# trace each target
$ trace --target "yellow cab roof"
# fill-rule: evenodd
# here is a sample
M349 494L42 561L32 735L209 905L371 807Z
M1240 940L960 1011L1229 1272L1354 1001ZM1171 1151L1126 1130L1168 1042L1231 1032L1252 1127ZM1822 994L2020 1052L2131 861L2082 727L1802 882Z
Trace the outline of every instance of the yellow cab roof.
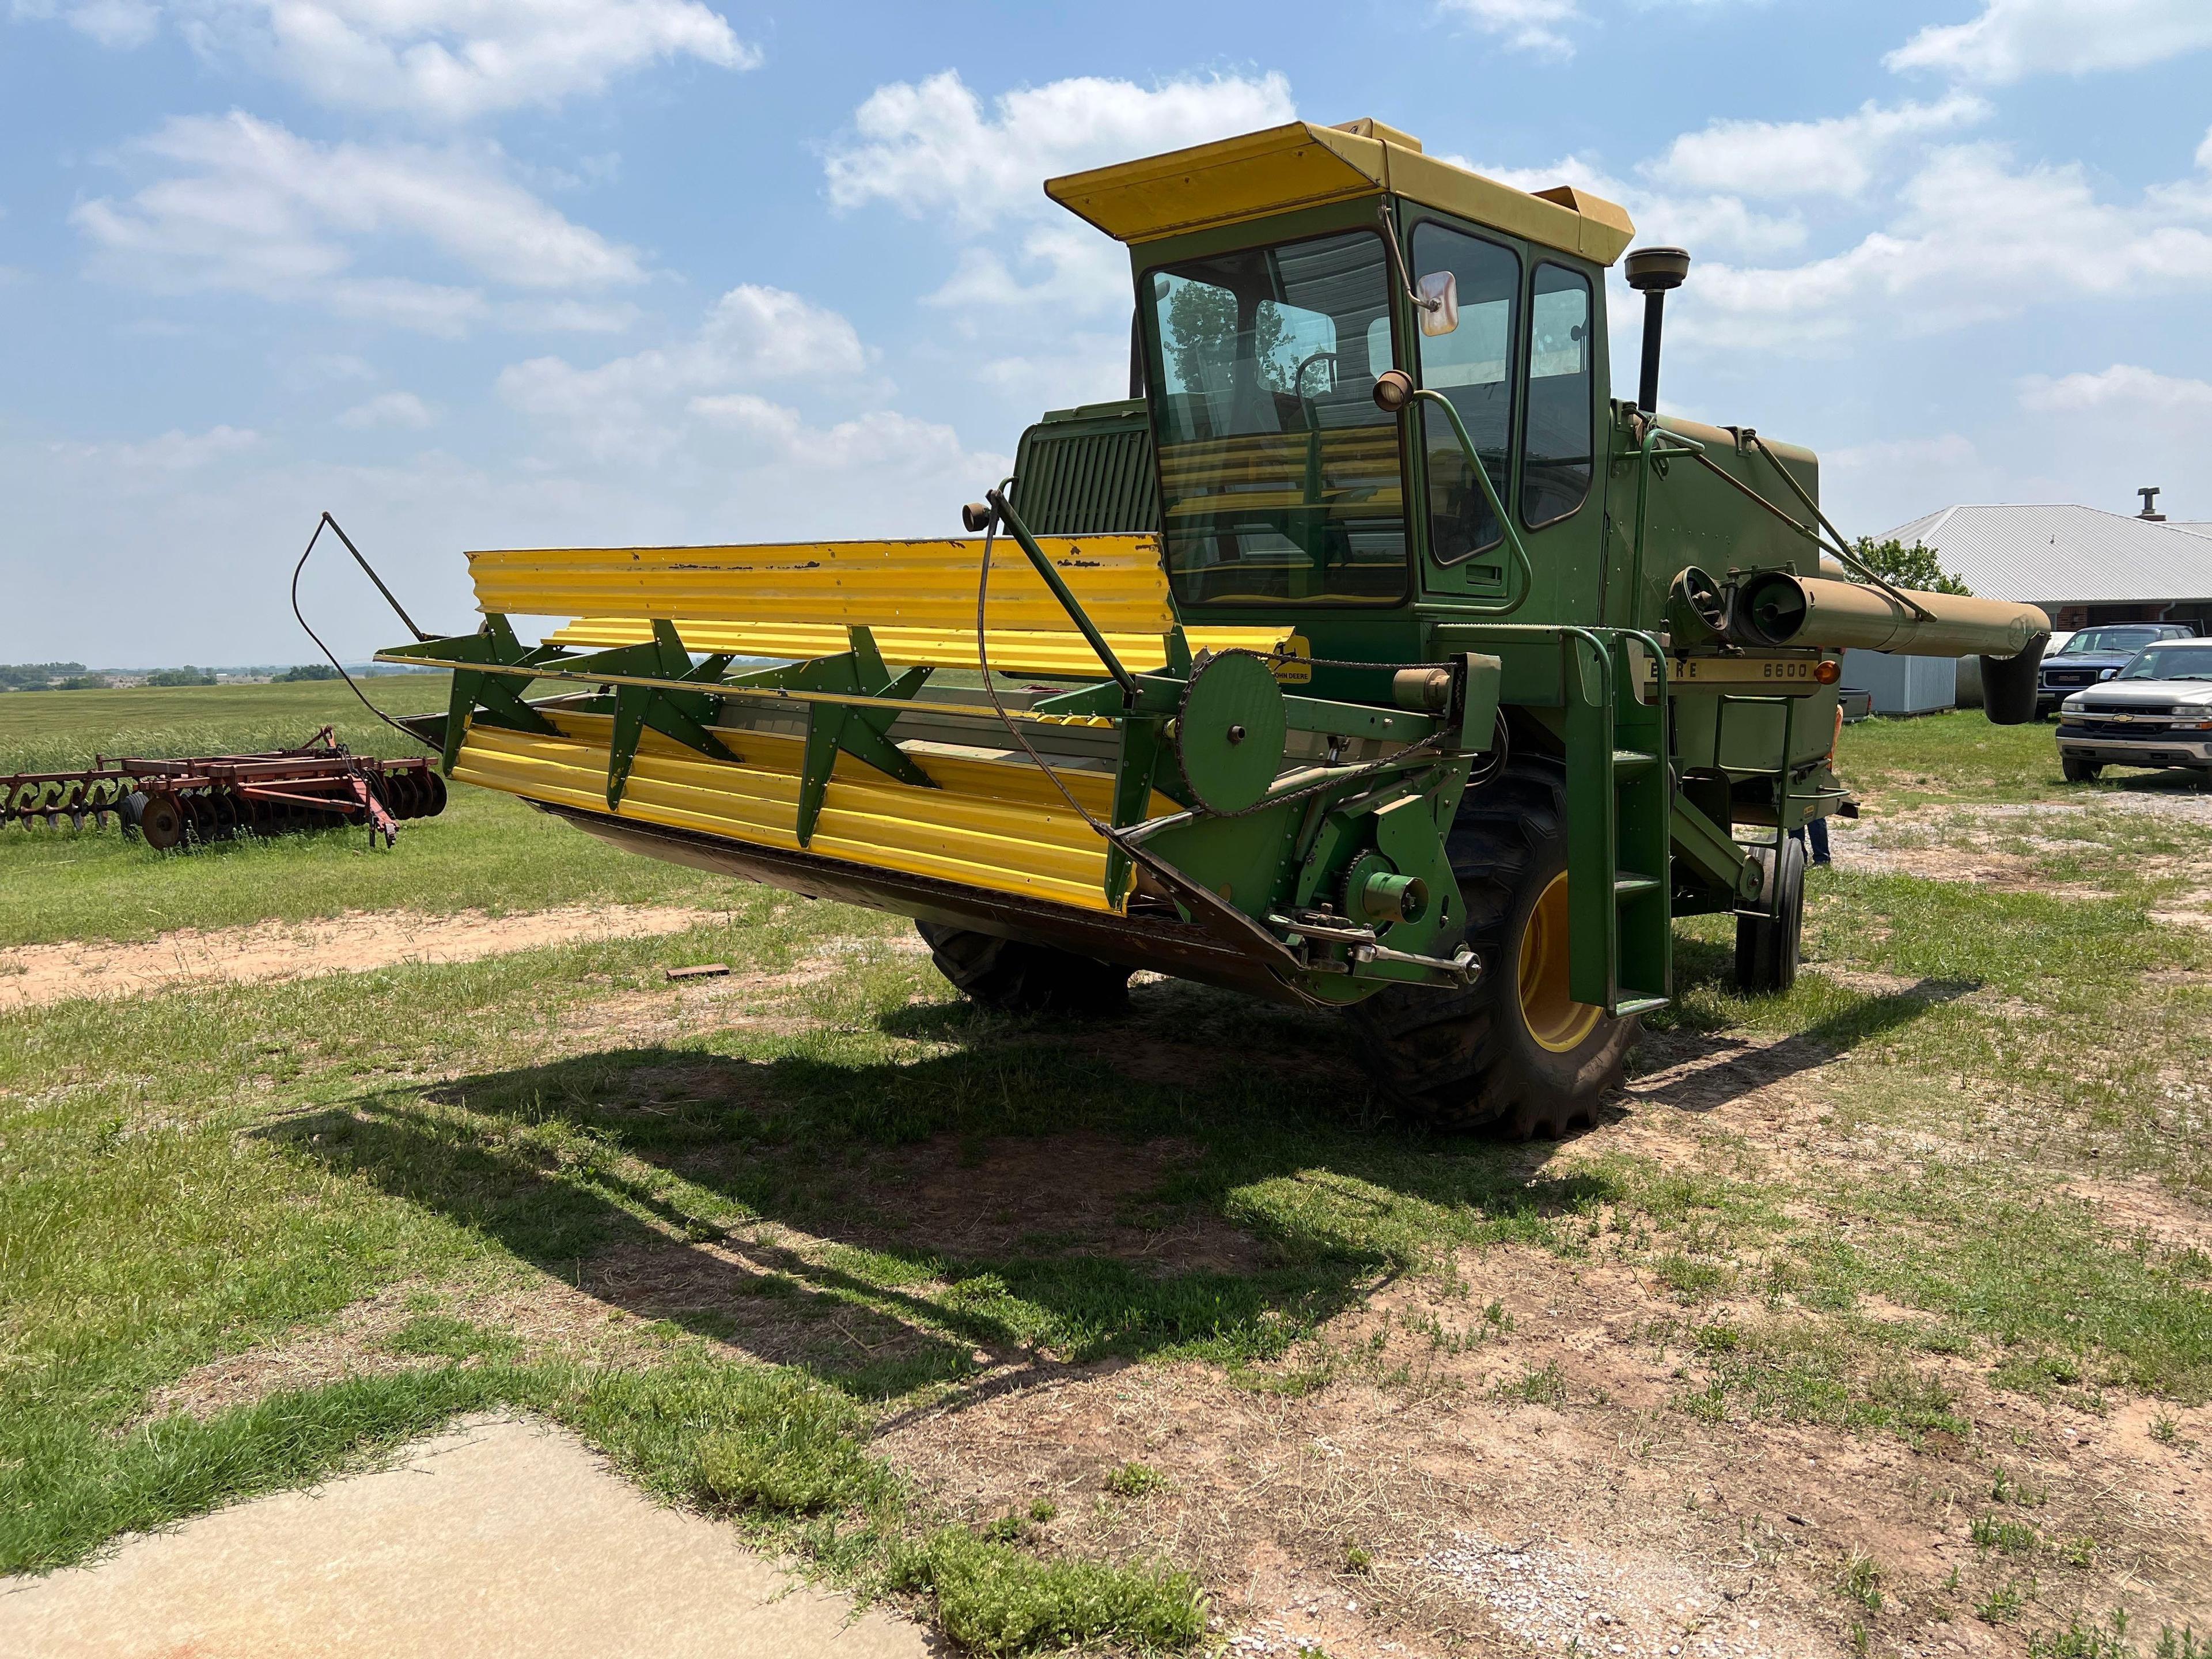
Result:
M1120 241L1132 244L1344 200L1389 193L1508 234L1610 265L1635 235L1632 222L1622 207L1570 185L1528 193L1423 153L1419 140L1369 118L1334 126L1298 122L1158 155L1048 179L1044 187L1048 197Z

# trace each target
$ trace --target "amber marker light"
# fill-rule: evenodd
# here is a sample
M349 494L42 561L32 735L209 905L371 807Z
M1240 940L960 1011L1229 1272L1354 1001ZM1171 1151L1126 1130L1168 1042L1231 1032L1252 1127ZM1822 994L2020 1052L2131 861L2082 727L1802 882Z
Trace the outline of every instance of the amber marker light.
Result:
M1840 662L1832 659L1821 660L1814 668L1814 678L1816 683L1822 685L1835 684L1840 678Z

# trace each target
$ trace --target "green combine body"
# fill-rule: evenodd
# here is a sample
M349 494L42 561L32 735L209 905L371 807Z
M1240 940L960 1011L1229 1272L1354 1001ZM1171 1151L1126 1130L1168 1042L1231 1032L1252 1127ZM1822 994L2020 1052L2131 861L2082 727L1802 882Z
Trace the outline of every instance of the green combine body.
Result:
M1991 719L2032 715L2041 613L1823 575L1850 552L1819 512L1815 457L1757 434L1657 416L1656 296L1638 400L1612 398L1604 274L1633 234L1620 209L1569 188L1529 196L1426 157L1407 137L1364 121L1338 129L1298 125L1048 183L1053 198L1130 246L1136 296L1130 400L1054 412L1022 436L1013 478L968 510L969 537L942 542L474 554L483 629L383 654L456 669L453 708L424 725L453 776L511 791L638 850L916 916L948 976L985 1001L1077 1013L1115 1006L1133 969L1153 968L1347 1014L1389 1091L1446 1122L1533 1135L1571 1128L1614 1081L1638 1018L1668 1000L1675 915L1734 913L1742 980L1781 989L1795 974L1803 861L1789 832L1843 799L1829 765L1844 647L1984 653ZM1656 295L1680 280L1687 258L1663 249L1631 258L1631 280ZM578 618L534 646L507 627L508 612ZM574 681L569 695L525 702L531 678Z

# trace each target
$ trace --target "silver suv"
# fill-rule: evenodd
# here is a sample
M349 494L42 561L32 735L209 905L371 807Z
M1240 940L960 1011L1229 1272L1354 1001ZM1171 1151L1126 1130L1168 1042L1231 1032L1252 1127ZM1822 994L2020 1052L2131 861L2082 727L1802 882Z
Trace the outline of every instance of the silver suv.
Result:
M2093 781L2106 764L2149 768L2188 767L2212 773L2212 639L2190 639L2153 643L2136 654L2111 679L2069 696L2061 705L2057 741L2064 775L2069 781Z

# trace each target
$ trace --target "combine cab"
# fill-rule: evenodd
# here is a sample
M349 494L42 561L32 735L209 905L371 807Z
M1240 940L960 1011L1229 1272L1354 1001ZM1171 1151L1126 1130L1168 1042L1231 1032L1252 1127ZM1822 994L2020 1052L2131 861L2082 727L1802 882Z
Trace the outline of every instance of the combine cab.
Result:
M1674 249L1632 255L1630 280L1649 295L1642 396L1611 400L1603 275L1633 235L1621 209L1569 187L1529 195L1425 156L1414 139L1364 123L1289 126L1048 183L1049 195L1131 248L1136 292L1130 400L1049 415L1022 438L1015 477L966 510L966 538L925 541L485 552L470 556L483 627L381 655L455 672L450 713L419 723L450 777L516 794L592 833L653 855L915 917L948 977L980 1000L1074 1013L1114 1006L1140 966L1349 1014L1389 1091L1445 1123L1539 1135L1572 1127L1614 1080L1638 1017L1668 999L1674 915L1733 912L1746 984L1782 989L1795 973L1803 865L1789 831L1841 799L1827 765L1842 648L1986 653L1991 718L2031 715L2041 613L1820 575L1850 551L1819 511L1814 457L1756 434L1656 416L1659 307L1689 262ZM510 616L571 618L534 644L517 636Z

